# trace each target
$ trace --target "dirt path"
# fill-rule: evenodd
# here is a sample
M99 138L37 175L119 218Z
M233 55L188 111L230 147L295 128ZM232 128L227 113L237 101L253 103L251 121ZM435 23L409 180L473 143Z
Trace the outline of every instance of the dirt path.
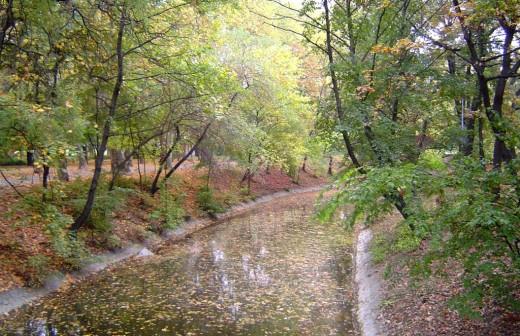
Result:
M0 166L1 169L12 184L16 186L28 186L41 184L42 180L42 177L40 173L35 173L34 168L29 166ZM79 169L76 164L68 166L68 171L70 179L73 180L77 178L88 178L92 176L94 168L93 160L88 166L83 169ZM152 162L147 162L146 167L141 163L138 170L137 164L137 160L134 160L129 176L139 177L139 168L143 175L145 170L147 175L156 173L156 165ZM108 160L103 164L102 171L107 173L110 172L110 163ZM55 169L51 167L49 178L50 180L57 179L57 173ZM4 179L0 177L0 187L7 187L8 183ZM193 165L191 163L187 163L178 169L184 169Z

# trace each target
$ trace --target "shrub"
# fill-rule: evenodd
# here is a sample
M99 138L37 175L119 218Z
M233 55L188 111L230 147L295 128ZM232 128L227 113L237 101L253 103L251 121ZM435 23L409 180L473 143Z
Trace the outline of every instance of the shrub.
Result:
M173 229L177 227L182 221L184 217L185 212L183 208L184 198L184 194L180 193L172 193L170 189L164 185L160 187L159 196L159 204L156 210L150 214L150 219L155 220L159 220L162 224L158 231L161 231L165 229Z
M118 176L113 184L117 187L125 189L137 189L136 180L130 177L126 176Z
M105 246L110 250L115 250L120 248L124 245L123 244L121 240L117 235L112 234L107 236L106 239Z
M205 212L212 217L219 213L224 212L224 207L215 198L212 190L208 186L204 186L198 190L196 197L198 205L201 210Z
M371 246L372 260L376 263L380 263L386 260L387 256L391 251L390 250L390 244L386 238L383 235L379 234L374 237Z
M73 269L79 268L81 261L87 254L86 249L81 240L71 235L69 228L73 221L72 216L61 213L54 205L47 204L45 207L43 214L44 219L47 221L46 232L50 237L52 246L57 255L63 258L66 263Z
M458 297L453 298L452 303L461 313L474 316L489 298L511 310L520 311L520 302L515 295L511 295L520 285L520 224L520 179L517 175L520 165L520 159L513 160L507 169L488 171L480 161L467 157L455 157L447 166L442 160L438 152L429 151L422 154L417 163L398 164L394 166L368 168L367 174L362 175L356 170L351 170L342 175L336 183L339 191L331 201L320 211L322 220L330 217L345 204L354 204L354 210L348 221L350 226L359 218L369 223L395 210L393 195L399 192L406 202L405 213L409 216L398 229L395 245L396 251L409 252L416 249L423 240L428 241L426 255L411 269L415 274L432 275L431 265L447 265L448 261L457 260L464 269L463 281L465 289ZM380 251L376 251L376 256L381 259Z
M34 287L43 285L45 278L50 274L49 269L49 260L47 256L43 255L36 255L28 257L27 261L28 269L26 269L27 282L27 286Z
M26 165L27 163L26 161L21 159L9 157L0 157L0 165L5 166L11 166Z
M112 228L112 216L115 209L122 205L129 195L133 191L129 189L125 189L116 187L113 191L108 191L104 185L98 192L90 217L87 223L89 227L101 234L107 234L111 232ZM82 198L77 198L71 201L77 213L82 209L86 199Z

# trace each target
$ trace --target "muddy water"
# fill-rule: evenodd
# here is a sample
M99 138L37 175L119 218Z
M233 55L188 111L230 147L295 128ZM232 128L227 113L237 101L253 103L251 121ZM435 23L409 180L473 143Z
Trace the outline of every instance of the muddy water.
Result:
M347 235L339 226L318 224L312 219L315 194L299 196L273 202L259 208L254 212L207 229L178 244L166 247L158 255L130 261L99 274L95 277L16 312L0 323L0 335L348 335L353 334L350 284L351 250Z

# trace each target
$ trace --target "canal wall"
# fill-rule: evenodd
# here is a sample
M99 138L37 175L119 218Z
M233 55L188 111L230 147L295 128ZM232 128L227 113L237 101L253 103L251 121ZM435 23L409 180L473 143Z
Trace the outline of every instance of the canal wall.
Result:
M371 229L367 228L363 228L359 232L357 236L355 252L355 286L357 290L357 318L361 336L380 336L384 335L382 324L379 319L380 307L382 294L381 277L379 270L374 267L370 250L370 246L373 236Z

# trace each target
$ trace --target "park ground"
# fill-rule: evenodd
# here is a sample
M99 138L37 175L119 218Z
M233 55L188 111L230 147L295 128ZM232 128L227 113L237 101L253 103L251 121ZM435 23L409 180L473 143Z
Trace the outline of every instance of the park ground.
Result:
M520 314L505 309L492 301L487 301L476 317L464 316L451 305L451 300L463 291L463 264L452 259L445 263L439 263L434 266L431 276L423 276L414 274L413 269L414 262L425 257L428 245L426 241L421 242L416 248L414 244L407 245L407 235L403 231L400 214L395 213L378 222L372 227L374 238L371 243L371 248L375 271L379 276L382 286L382 294L379 316L380 322L387 336L437 336L441 335L452 336L513 336L519 334L520 326ZM520 295L520 287L516 292L510 295Z

